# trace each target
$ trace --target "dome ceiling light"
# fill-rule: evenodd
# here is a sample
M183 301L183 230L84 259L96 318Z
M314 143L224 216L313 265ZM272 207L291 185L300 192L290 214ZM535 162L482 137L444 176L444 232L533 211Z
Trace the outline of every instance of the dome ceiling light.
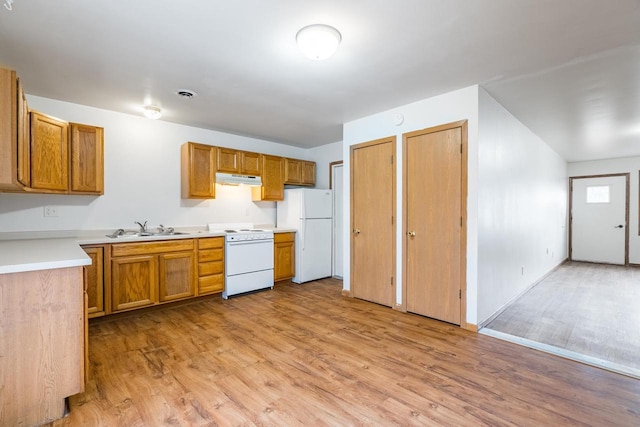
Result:
M162 114L160 107L155 106L151 105L145 105L144 108L144 114L147 118L155 120L161 118Z
M336 29L328 25L320 24L313 24L304 27L297 32L296 37L296 41L301 52L310 59L315 60L324 60L330 58L337 50L341 41L341 33Z

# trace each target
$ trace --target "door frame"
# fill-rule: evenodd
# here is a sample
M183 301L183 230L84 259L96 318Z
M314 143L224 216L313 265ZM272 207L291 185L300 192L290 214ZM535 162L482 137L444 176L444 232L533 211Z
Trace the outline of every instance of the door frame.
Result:
M403 204L402 247L405 254L407 253L408 240L407 235L407 221L408 209L407 202L408 198L407 189L407 150L408 138L421 135L449 130L457 128L461 128L461 173L460 180L461 184L460 205L461 210L460 259L460 328L464 329L468 329L467 318L467 283L466 278L467 274L467 209L468 165L468 120L462 120L403 134ZM402 286L402 311L407 311L407 257L404 255L402 270L403 281Z
M344 276L336 276L335 271L335 255L336 243L337 237L335 231L335 219L336 215L335 206L335 191L332 191L333 196L334 200L334 213L332 223L332 277L342 279ZM329 189L333 190L333 180L334 168L338 166L343 166L343 161L342 160L338 161L334 161L329 163ZM343 177L343 189L344 187L344 175ZM344 251L344 241L343 243L343 253ZM344 225L344 217L343 219L343 227Z
M397 251L397 221L395 220L397 205L397 199L396 195L397 191L397 178L396 159L397 155L396 146L396 135L361 143L350 146L350 177L350 181L349 185L350 189L350 217L349 230L353 230L355 218L354 212L354 152L355 150L386 143L391 143L392 159L392 181L391 185L392 191L392 253L392 281L393 279L391 308L396 308L397 296L397 265L396 261ZM353 288L354 284L353 276L354 268L354 232L350 231L350 269L349 274L350 288L350 296L353 297L355 293Z
M624 265L629 267L629 216L630 194L630 173L614 173L610 174L606 174L590 175L569 177L569 220L568 243L568 260L573 262L572 253L573 204L573 180L578 179L602 178L624 176L626 188L625 193L625 256Z

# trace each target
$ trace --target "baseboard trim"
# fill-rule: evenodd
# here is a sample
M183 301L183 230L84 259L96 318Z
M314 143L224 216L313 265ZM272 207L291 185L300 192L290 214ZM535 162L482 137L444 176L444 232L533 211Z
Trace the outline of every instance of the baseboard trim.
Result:
M530 348L582 363L588 365L628 376L633 378L640 379L640 370L630 367L625 366L591 356L585 355L547 344L541 343L487 328L483 328L478 334L490 336L497 339L510 342Z
M342 289L341 293L343 297L351 297L351 295L350 290L344 289Z
M470 323L467 323L463 326L460 328L468 331L477 333L479 330L478 325Z
M558 264L534 282L526 287L526 288L508 301L499 308L499 309L486 319L476 325L476 332L483 328L505 311L513 302L528 292L534 287L554 272L560 267L569 261L567 257Z

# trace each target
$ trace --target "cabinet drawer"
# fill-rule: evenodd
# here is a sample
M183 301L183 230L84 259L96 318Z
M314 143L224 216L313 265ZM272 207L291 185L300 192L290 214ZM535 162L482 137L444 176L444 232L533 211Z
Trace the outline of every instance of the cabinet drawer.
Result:
M199 250L198 257L198 261L200 262L219 261L223 260L223 249L209 249Z
M215 261L211 262L203 262L198 264L198 274L200 277L215 274L220 274L224 272L224 265L223 261Z
M286 232L288 233L274 233L274 243L293 242L295 239L295 233L291 232Z
M224 237L216 237L212 238L202 238L198 239L198 249L202 249L223 248L224 244Z
M224 278L223 274L218 274L216 275L207 276L199 278L198 285L199 295L202 295L208 293L222 292L224 289Z
M183 240L179 240L155 242L125 243L112 245L112 256L115 257L119 256L140 255L169 252L184 251L189 251L194 250L194 239L185 239Z

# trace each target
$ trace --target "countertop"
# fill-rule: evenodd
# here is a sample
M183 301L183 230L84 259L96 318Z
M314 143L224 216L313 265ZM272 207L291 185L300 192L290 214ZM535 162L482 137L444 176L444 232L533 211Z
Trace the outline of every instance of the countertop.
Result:
M146 236L142 237L132 236L113 238L105 237L111 233L115 230L50 231L30 232L10 232L0 233L0 274L16 273L21 272L90 265L91 260L80 246L81 245L151 241L185 239L224 236L222 232L210 232L200 228L176 228L176 231L185 232L189 234ZM281 229L270 227L261 227L272 230L276 233L296 232L296 229Z

